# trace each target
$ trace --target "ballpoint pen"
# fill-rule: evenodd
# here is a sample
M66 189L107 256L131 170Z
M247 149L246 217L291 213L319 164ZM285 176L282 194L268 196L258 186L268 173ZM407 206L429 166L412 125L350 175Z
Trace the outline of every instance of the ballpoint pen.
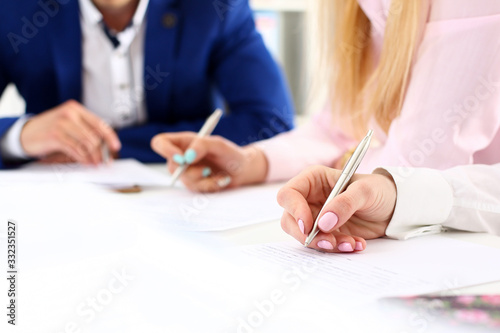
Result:
M200 130L197 135L199 137L204 137L210 135L213 131L217 125L223 113L221 109L217 109L205 122ZM187 164L183 164L176 169L172 176L172 181L170 186L174 186L175 183L188 166Z
M101 144L101 149L102 163L105 165L109 165L111 160L111 156L109 148L106 142L103 141Z
M310 244L319 232L318 225L319 220L322 215L324 209L326 205L338 195L346 188L361 162L367 151L369 147L373 133L373 131L369 130L365 138L361 141L348 161L345 166L339 178L318 215L314 223L313 229L309 235L306 239L305 244L306 247L310 245Z

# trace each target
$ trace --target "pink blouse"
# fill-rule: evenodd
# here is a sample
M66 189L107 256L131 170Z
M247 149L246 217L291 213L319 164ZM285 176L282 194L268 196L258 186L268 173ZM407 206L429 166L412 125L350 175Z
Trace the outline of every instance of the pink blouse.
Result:
M492 164L500 161L500 0L431 0L429 15L422 40L413 66L411 79L400 116L394 120L387 134L374 125L376 143L370 148L358 171L365 174L380 166L428 167L438 169L443 169L466 164ZM257 144L267 155L269 164L268 181L284 180L293 177L308 166L318 164L332 166L349 150L356 146L357 142L338 125L331 122L331 110L327 107L314 117L310 123L302 127ZM373 25L373 41L376 50L380 50L383 43L383 37L390 0L358 0Z

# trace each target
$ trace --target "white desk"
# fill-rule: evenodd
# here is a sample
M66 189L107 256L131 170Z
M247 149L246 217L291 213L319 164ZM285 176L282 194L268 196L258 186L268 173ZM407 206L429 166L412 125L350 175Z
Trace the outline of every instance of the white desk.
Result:
M280 226L280 221L276 221L219 232L212 232L212 234L217 236L223 241L228 241L238 246L274 242L285 241L293 239L283 231ZM452 238L492 247L496 248L500 248L500 237L493 235L483 233L449 232L444 236ZM458 289L452 289L447 291L443 291L440 295L475 294L500 294L500 279L498 282ZM159 172L168 173L164 164L153 164L149 167Z
M252 330L245 329L237 330L239 317L247 318L258 309L254 302L263 302L277 289L288 290L278 274L262 282L259 277L270 272L252 272L246 262L228 262L235 246L287 240L292 239L282 231L278 221L220 232L184 233L180 237L165 230L149 225L138 216L126 216L105 209L107 203L96 199L91 203L76 200L65 194L55 202L39 193L20 193L21 198L29 196L34 203L30 209L38 215L21 213L27 209L20 202L17 207L20 229L19 320L22 325L11 332L107 332L274 332L301 332L311 330L327 330L358 333L361 323L364 327L372 325L369 316L373 317L386 328L389 324L399 332L421 332L421 327L413 325L409 320L396 327L384 313L370 312L375 309L343 308L342 301L318 298L308 292L311 284L305 284L296 294L289 294L286 302L275 307L273 314L265 318L265 322ZM446 236L500 248L500 238L485 234L451 233ZM447 291L452 295L470 293L500 294L500 282L474 287ZM134 277L115 292L120 285L115 277L123 270ZM434 322L428 321L431 328L424 332L444 332ZM164 165L152 165L153 169L166 172ZM95 299L102 300L95 311L91 306ZM0 285L2 292L6 290L6 281L2 278ZM146 195L150 189L144 187L144 192L130 195ZM5 221L4 208L0 213L0 221ZM219 260L218 253L229 256ZM5 322L0 322L2 330Z

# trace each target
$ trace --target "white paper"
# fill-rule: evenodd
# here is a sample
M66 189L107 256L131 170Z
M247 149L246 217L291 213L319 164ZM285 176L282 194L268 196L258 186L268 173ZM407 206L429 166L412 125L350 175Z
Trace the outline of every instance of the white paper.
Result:
M61 183L68 182L91 183L103 185L138 185L167 186L170 182L170 177L157 172L133 159L115 160L111 165L89 166L85 166L77 163L71 164L48 164L32 163L15 170L8 170L0 171L0 183L39 183L44 182Z
M7 218L17 221L17 261L19 273L18 296L18 332L230 332L237 326L237 315L246 315L246 306L261 289L273 283L272 276L246 268L230 256L232 252L221 248L221 239L211 239L212 233L184 233L162 232L149 228L147 219L130 211L127 207L96 186L81 184L36 184L29 186L4 186L0 192L0 201L3 205L0 211L0 248L5 249ZM0 290L7 291L7 279L0 280ZM0 262L0 268L5 274L7 260ZM6 292L1 301L7 301Z
M278 204L276 197L282 184L270 184L230 190L212 194L204 194L194 193L180 187L146 191L137 196L126 197L128 207L136 211L140 211L145 218L156 221L166 227L183 230L196 231L208 231L225 230L253 224L277 220L281 217L283 210Z
M365 282L372 285L377 281L385 281L384 296L394 286L394 293L422 290L421 284L430 289L448 289L499 278L497 264L499 255L498 250L435 236L406 241L374 240L363 255L326 255L304 249L298 243L262 245L243 248L243 254L217 233L176 233L149 227L147 215L132 210L119 198L128 197L110 193L96 186L83 184L45 184L17 185L9 184L0 190L0 248L6 249L6 222L9 217L17 221L19 282L18 315L19 325L12 331L23 332L250 332L293 332L323 331L328 328L344 332L402 332L399 326L387 327L394 322L391 316L377 317L383 326L375 326L365 311L345 304L351 301L358 306L368 288L358 290ZM329 272L319 269L311 271L314 267L305 263L331 267ZM7 291L7 281L4 277L0 282L0 290ZM403 285L403 289L399 286L401 281L411 281L416 287ZM0 267L5 273L7 260L1 260ZM343 269L343 274L333 272L334 268ZM279 302L274 301L276 293L280 293ZM386 272L402 275L401 279ZM349 286L348 293L341 292Z
M141 193L128 195L109 193L109 198L121 202L122 206L140 214L144 220L169 228L188 231L208 231L223 230L280 219L283 210L277 203L276 196L282 185L276 184L247 187L214 194L204 194L194 193L188 190L178 181L175 187L170 187L171 179L169 175L161 173L135 160L116 160L109 166L100 166L96 167L70 164L46 165L35 163L24 166L16 170L0 171L0 185L17 184L23 183L28 185L41 184L63 184L88 183L113 187L127 187L135 185L146 186Z
M333 296L349 296L354 300L371 300L384 297L416 295L458 288L500 280L500 266L495 264L500 256L500 250L448 238L442 235L435 235L403 241L380 239L368 241L367 249L363 253L341 254L328 254L309 249L295 243L281 243L257 245L243 248L244 252L272 266L291 271L298 268L308 274L308 283Z

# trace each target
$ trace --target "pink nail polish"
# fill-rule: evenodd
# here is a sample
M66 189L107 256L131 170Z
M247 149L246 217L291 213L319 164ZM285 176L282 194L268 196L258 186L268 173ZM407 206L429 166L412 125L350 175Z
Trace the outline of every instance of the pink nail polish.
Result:
M317 243L317 245L318 247L325 250L333 250L333 246L330 242L325 240L322 240Z
M358 242L358 241L354 244L357 244L355 245L355 249L356 251L360 251L364 250L362 242Z
M338 218L337 215L332 212L328 212L322 216L318 223L318 227L319 226L321 230L326 232L331 230L331 229L335 227L338 222Z
M298 225L300 230L304 235L305 233L305 228L304 223L302 219L299 219L298 221Z
M345 243L340 243L338 246L338 250L342 252L353 252L353 249L351 244L349 243L343 242Z

